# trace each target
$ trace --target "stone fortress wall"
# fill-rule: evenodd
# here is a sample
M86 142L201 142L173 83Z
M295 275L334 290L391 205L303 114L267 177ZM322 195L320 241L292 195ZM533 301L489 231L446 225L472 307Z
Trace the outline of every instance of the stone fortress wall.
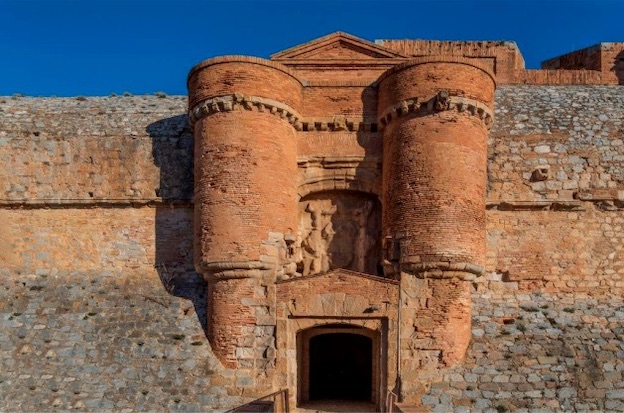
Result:
M0 156L7 172L0 175L0 263L0 321L6 334L0 336L0 389L2 410L112 410L117 411L225 409L257 395L258 379L224 365L205 336L210 333L205 285L193 264L193 202L203 195L193 192L193 180L205 173L193 166L193 151L211 149L194 146L185 97L144 97L72 98L5 97L0 99ZM421 402L435 411L474 409L624 409L624 347L621 328L624 257L622 238L624 191L621 163L624 158L624 90L606 85L499 84L495 93L494 122L489 133L485 217L487 236L484 256L485 274L472 284L472 336L464 364L454 367L428 389ZM363 153L357 162L369 162L358 172L363 190L380 194L378 126L365 88L357 84L329 92L320 80L305 92L321 106L356 94L362 106L345 110L346 126L327 139L322 128L336 128L335 119L319 116L305 125L307 135L296 140L298 174L268 179L297 179L302 197L319 189L335 189L340 181L320 180L314 171L336 162L327 152ZM249 333L253 340L274 334L261 324L263 306L254 302L256 327ZM355 145L348 117L356 115L364 120ZM240 286L268 296L261 277L259 284ZM252 343L238 350L243 360L245 349L262 348L262 343ZM267 354L250 354L248 359L260 364ZM266 129L282 128L267 117ZM205 156L234 156L226 150ZM242 111L239 124L252 115ZM262 353L272 349L268 340ZM288 101L294 110L301 103ZM266 179L264 174L245 179Z

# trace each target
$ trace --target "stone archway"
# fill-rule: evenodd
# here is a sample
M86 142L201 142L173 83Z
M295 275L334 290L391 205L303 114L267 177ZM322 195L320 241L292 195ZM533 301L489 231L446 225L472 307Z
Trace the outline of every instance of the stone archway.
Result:
M382 377L380 332L355 325L345 324L328 324L301 331L297 335L298 384L297 398L300 403L316 400L353 400L369 402L377 404Z
M319 274L282 280L277 283L277 323L275 332L276 358L275 368L281 373L276 376L275 388L289 388L291 404L298 405L309 403L309 341L314 336L331 333L349 333L366 336L372 340L372 386L370 402L355 402L367 404L381 411L387 392L396 382L397 365L396 361L398 340L396 327L397 323L399 296L399 281L340 269L335 269L323 274Z

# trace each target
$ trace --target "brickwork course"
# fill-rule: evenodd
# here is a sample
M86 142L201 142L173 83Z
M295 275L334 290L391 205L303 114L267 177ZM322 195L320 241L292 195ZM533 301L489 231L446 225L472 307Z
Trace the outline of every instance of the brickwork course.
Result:
M329 339L343 359L351 357L365 373L344 377L366 379L356 398L383 412L390 399L396 412L619 411L624 410L624 301L624 243L621 235L624 219L624 43L605 43L545 61L541 70L527 70L514 42L456 42L413 40L368 41L338 32L272 55L271 60L238 56L216 57L198 64L188 73L189 96L125 96L60 98L0 97L0 330L0 411L223 411L281 389L288 389L292 408L335 394L318 378L342 362L318 351L320 340ZM370 347L339 349L342 344L358 342Z

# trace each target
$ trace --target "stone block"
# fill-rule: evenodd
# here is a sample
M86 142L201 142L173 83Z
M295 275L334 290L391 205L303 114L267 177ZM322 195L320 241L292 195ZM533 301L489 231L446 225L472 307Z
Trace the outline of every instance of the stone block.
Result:
M620 390L610 390L606 391L606 398L609 399L624 399L624 390L618 389Z

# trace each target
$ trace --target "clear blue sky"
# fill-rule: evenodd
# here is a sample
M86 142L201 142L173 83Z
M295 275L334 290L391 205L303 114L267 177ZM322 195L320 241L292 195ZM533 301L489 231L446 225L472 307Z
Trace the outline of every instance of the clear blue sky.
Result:
M445 1L346 0L318 1L290 0L45 0L0 0L0 95L19 93L36 96L106 95L127 92L141 94L163 91L168 94L185 94L188 69L201 60L221 54L244 54L262 57L335 31L343 31L367 39L514 40L520 47L528 68L538 68L541 61L574 50L607 41L624 41L624 0L521 0Z

